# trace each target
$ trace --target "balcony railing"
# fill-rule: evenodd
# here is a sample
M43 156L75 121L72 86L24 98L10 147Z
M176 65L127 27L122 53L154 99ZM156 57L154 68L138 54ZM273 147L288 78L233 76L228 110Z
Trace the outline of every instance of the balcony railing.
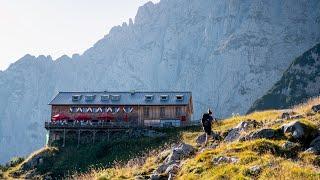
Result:
M128 122L90 122L86 123L82 122L45 122L45 128L48 129L64 128L69 129L125 129L137 127L140 127L140 125L136 123Z
M76 122L45 122L45 128L48 129L127 129L132 128L153 127L161 127L164 125L161 123L148 123L140 124L137 122L80 122L74 121ZM188 121L184 122L180 122L179 126L195 126L200 125L198 121ZM176 125L171 125L174 126Z

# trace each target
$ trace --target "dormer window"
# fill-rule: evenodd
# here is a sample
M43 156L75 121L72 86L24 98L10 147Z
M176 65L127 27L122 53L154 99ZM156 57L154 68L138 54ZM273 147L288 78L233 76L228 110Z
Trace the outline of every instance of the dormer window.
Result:
M85 101L89 102L94 101L95 95L86 95L85 97Z
M101 101L108 101L109 99L109 95L101 95Z
M167 101L169 98L169 96L167 95L161 95L160 98L161 101Z
M73 95L72 97L72 101L75 102L82 100L81 99L81 95Z
M153 95L145 95L145 101L152 101L154 97Z
M114 101L119 101L120 99L120 95L111 95L111 100Z
M176 95L176 100L179 101L183 101L184 97L183 95Z

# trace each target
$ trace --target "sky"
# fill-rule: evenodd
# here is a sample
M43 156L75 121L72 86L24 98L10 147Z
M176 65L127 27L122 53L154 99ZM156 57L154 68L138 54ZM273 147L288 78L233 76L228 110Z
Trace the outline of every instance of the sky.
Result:
M75 53L81 54L110 31L113 26L120 25L124 22L128 22L130 17L134 20L138 7L144 4L150 0L0 0L0 70L4 70L12 63L27 54L36 55L50 55L55 59L65 54L70 56ZM160 0L151 0L156 3Z

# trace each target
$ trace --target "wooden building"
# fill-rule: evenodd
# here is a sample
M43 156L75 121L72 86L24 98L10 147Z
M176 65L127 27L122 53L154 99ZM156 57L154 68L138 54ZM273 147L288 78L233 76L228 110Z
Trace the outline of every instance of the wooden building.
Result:
M52 108L51 113L51 123L72 123L76 122L91 123L102 123L113 122L126 123L133 126L158 126L162 127L167 126L182 126L191 121L193 112L192 93L190 92L125 92L109 92L106 91L102 92L59 92L57 95L49 104Z

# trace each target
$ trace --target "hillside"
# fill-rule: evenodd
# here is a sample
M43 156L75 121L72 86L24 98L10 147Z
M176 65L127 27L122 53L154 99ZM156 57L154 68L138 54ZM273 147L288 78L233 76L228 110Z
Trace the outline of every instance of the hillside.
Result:
M155 139L142 144L143 139L137 139L125 145L121 142L113 143L115 153L108 157L109 151L103 148L105 156L98 157L95 150L86 148L76 149L71 147L64 150L55 150L53 159L46 159L32 171L21 168L28 160L17 165L4 172L4 176L25 177L26 173L32 172L42 177L53 177L62 172L69 172L70 177L77 179L165 179L172 177L176 179L277 179L281 178L288 179L320 179L320 142L319 138L320 112L316 113L311 107L320 103L320 97L305 104L298 105L290 111L277 110L257 112L243 116L236 116L214 123L214 137L207 146L203 147L203 132L199 129L173 129L163 131L168 134L166 139ZM123 161L115 164L104 164L121 155ZM72 172L70 168L79 169L85 162L85 168ZM148 146L150 151L142 150ZM86 151L87 155L83 156L82 151ZM101 163L94 167L94 163ZM136 145L141 143L140 148ZM92 149L100 148L97 146Z
M274 109L281 109L288 108L294 105L305 101L310 98L320 95L320 44L317 44L309 50L304 53L293 61L289 68L285 71L281 79L263 96L255 101L255 102L249 110L250 113L257 110Z
M6 147L0 149L0 162L4 162L15 156L25 155L43 146L45 142L45 131L43 127L44 121L50 119L50 113L48 103L58 91L121 91L134 90L152 91L163 90L192 91L194 99L195 117L200 117L200 113L210 107L214 108L218 117L226 117L234 113L245 113L255 100L265 94L280 77L294 59L320 41L320 0L282 0L242 1L226 0L215 1L201 0L162 0L156 4L150 2L139 8L134 19L115 27L90 48L80 55L76 54L71 57L63 56L55 60L48 56L35 57L31 55L24 56L0 74L0 147Z

